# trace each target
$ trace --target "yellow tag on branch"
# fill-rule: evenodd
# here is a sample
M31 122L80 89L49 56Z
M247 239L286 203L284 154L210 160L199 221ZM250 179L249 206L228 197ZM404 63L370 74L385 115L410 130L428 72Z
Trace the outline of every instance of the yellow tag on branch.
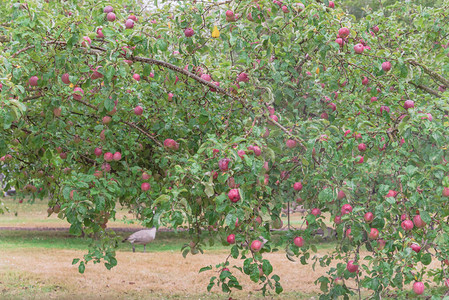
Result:
M212 38L218 38L220 34L219 30L218 30L217 26L214 26L212 33Z

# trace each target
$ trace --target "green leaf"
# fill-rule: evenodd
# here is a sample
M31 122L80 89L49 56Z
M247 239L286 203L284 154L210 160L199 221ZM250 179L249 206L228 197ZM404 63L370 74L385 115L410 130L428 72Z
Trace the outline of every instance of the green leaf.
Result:
M429 224L431 222L431 218L430 214L426 211L420 211L420 215L422 220L426 223Z
M212 268L211 264L210 266L204 267L199 270L199 273L213 269Z
M422 255L421 260L420 259L421 263L423 263L425 265L429 265L431 263L432 259L431 254L429 253L425 253L427 254Z
M78 269L79 271L79 273L83 274L85 270L85 265L83 261L81 261Z

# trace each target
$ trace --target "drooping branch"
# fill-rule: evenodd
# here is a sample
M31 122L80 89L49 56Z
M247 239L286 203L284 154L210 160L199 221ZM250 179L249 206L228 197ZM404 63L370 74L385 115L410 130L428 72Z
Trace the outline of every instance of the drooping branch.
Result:
M436 91L428 87L421 84L413 83L415 82L409 82L415 87L427 92L428 93L433 95L439 98L443 97Z
M449 80L445 78L439 74L434 71L431 70L425 66L419 63L414 60L408 60L409 63L414 66L418 66L422 68L424 72L437 81L438 81L449 88Z

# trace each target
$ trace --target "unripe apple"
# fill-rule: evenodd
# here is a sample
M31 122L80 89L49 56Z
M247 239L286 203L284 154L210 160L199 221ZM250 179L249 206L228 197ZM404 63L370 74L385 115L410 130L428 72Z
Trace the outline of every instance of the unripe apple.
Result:
M364 46L363 45L359 43L360 44L356 44L354 47L354 51L356 54L360 54L363 53L364 49Z
M442 196L445 197L449 197L449 187L444 187L442 192Z
M378 238L379 234L379 233L378 229L374 228L371 228L369 235L369 239L374 240Z
M38 84L38 77L36 76L32 76L29 80L28 82L30 86L37 86Z
M410 108L414 108L414 101L410 100L406 100L404 103L404 108L408 110Z
M417 253L419 253L421 249L421 248L418 244L414 243L410 245L411 249Z
M422 219L420 215L415 215L413 218L413 222L416 227L418 228L422 228L426 226L426 224Z
M344 39L345 38L349 36L350 32L351 31L347 28L345 27L343 27L339 29L338 32L339 37Z
M134 21L131 19L129 19L125 21L125 25L126 29L132 29L134 26Z
M110 152L106 152L104 155L104 160L107 162L109 162L113 160L113 154Z
M115 152L113 156L113 160L118 161L122 158L122 156L120 152Z
M253 252L257 252L260 251L260 250L262 246L262 242L258 240L254 240L251 244L251 249Z
M229 234L227 238L227 242L230 244L234 244L235 242L235 234Z
M148 191L150 188L151 187L149 183L145 182L141 184L141 190L144 191Z
M352 273L354 273L358 271L358 267L360 267L356 264L355 264L353 260L350 260L347 264L347 270Z
M238 189L231 189L228 193L228 198L229 198L231 202L235 203L239 201L240 200L240 196L239 191Z
M116 16L113 12L109 12L107 15L107 20L111 22L115 21L116 20Z
M391 63L388 61L382 63L382 67L383 71L388 72L391 68Z
M297 247L303 247L304 245L304 239L302 237L296 236L298 237L295 237L293 241L294 243Z
M420 295L424 293L424 284L421 282L415 282L413 285L413 291L418 295Z
M136 106L134 109L135 116L136 115L142 115L143 111L143 108L140 106Z
M295 182L293 186L294 190L297 191L301 191L303 187L301 182Z
M414 226L412 221L410 220L404 220L403 222L402 220L401 226L403 230L408 231L412 230Z
M341 209L341 210L342 215L344 215L352 212L353 210L352 206L349 204L344 204Z
M319 217L321 214L321 210L318 208L313 208L311 212L311 214L315 216L315 217Z
M371 223L372 222L374 218L374 214L371 212L367 212L366 214L365 212L364 219L367 223Z
M186 38L187 37L192 37L194 34L194 30L191 28L186 28L184 32Z

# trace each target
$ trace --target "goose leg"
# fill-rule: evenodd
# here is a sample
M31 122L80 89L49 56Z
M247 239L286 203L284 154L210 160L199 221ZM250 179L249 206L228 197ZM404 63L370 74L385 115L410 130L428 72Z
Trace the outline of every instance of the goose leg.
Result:
M144 244L144 251L143 252L145 253L146 244Z
M135 247L133 243L133 252L135 252Z

